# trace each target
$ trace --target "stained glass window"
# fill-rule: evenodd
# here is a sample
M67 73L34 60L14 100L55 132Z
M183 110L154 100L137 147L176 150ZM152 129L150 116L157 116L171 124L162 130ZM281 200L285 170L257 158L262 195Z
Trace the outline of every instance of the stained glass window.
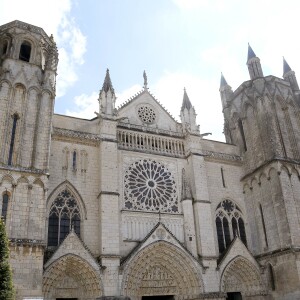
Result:
M143 210L160 212L178 213L178 201L175 181L170 171L162 164L153 160L147 159L134 162L125 172L124 179L124 208L132 210Z
M235 203L230 200L226 199L220 203L217 207L216 214L216 226L219 251L221 254L229 246L234 237L238 236L243 242L247 247L247 242L246 235L245 226L241 211L239 207Z
M49 215L48 234L48 246L56 246L60 244L65 238L68 234L73 226L74 230L79 237L80 235L80 211L76 199L68 189L66 189L59 193L59 194L52 204Z

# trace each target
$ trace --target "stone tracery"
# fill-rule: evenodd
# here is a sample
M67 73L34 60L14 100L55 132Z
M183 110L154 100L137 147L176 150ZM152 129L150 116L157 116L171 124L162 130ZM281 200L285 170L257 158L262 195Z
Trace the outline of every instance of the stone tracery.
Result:
M161 211L161 212L178 213L178 206L177 191L175 181L172 175L166 167L162 164L153 160L145 159L134 163L125 171L124 180L124 187L125 185L124 194L125 203L124 205L126 209L136 210Z
M154 110L150 107L146 105L145 105L138 107L138 115L139 117L144 123L151 124L156 121L156 114Z

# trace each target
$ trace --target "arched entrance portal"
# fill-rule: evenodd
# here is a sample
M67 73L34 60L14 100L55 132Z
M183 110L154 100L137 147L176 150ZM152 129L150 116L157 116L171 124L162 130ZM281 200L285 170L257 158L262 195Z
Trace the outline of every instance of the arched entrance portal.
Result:
M102 296L102 291L100 277L90 264L78 256L71 254L69 254L62 257L50 265L44 273L43 282L43 289L45 300L66 299L72 298L82 300L94 299L98 297Z
M243 297L247 297L247 299L251 299L252 296L254 300L256 297L265 293L259 271L255 265L248 260L242 257L236 257L226 266L221 277L221 288L223 292L227 293L228 299L233 300L240 300L245 298Z
M135 256L126 263L124 273L122 288L122 292L124 296L129 296L133 300L154 300L158 299L165 300L171 300L179 296L185 296L185 299L193 299L203 291L203 286L200 271L200 267L195 260L181 249L165 241L160 241L152 244L143 249Z

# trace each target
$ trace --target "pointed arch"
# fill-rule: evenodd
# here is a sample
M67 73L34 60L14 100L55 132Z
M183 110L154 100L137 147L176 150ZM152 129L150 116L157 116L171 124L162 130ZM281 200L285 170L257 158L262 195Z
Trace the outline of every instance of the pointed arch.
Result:
M99 270L95 270L85 259L73 254L68 254L61 257L51 264L45 271L43 277L43 293L46 298L55 298L68 296L76 298L81 297L85 299L90 298L94 299L103 295L103 287L99 272Z
M58 195L60 193L64 190L66 189L72 193L78 202L82 214L84 219L86 219L87 213L86 207L84 202L79 192L74 185L67 180L65 180L65 181L59 184L50 194L47 201L47 211L49 211L51 205L54 200Z
M239 236L243 243L247 246L246 230L245 226L244 215L239 205L238 205L233 201L227 198L218 204L215 211L215 221L217 238L219 250L220 254L224 252L230 245L233 239L237 236Z
M241 292L244 296L251 295L260 295L265 293L265 291L263 283L258 266L254 265L251 261L241 256L237 256L230 261L224 269L221 275L220 286L222 292Z
M17 184L22 183L30 184L29 183L29 181L27 177L23 175L17 179Z
M170 294L178 296L187 296L191 298L195 297L204 292L204 287L200 271L200 267L192 257L174 245L165 241L157 241L144 248L128 261L124 267L124 272L121 293L124 296L132 296L130 297L161 295Z
M43 181L39 178L36 178L33 182L34 185L37 185L44 189L44 185Z
M6 181L9 183L13 184L11 185L16 185L16 181L13 177L12 175L8 174L4 174L1 179L0 182L1 184L5 182Z
M56 247L60 245L72 229L72 227L79 237L81 234L82 223L83 219L86 219L86 213L84 205L81 197L76 189L69 182L65 181L65 182L59 185L51 194L48 200L47 206L48 216L47 220L48 222L48 234L47 239L49 247Z

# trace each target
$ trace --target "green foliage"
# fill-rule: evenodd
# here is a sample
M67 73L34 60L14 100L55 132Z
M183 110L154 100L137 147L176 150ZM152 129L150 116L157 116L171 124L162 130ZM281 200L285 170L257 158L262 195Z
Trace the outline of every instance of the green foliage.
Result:
M13 300L14 298L14 292L12 280L12 273L10 268L9 259L9 248L8 239L6 235L5 226L5 225L4 221L3 221L0 216L0 300Z

